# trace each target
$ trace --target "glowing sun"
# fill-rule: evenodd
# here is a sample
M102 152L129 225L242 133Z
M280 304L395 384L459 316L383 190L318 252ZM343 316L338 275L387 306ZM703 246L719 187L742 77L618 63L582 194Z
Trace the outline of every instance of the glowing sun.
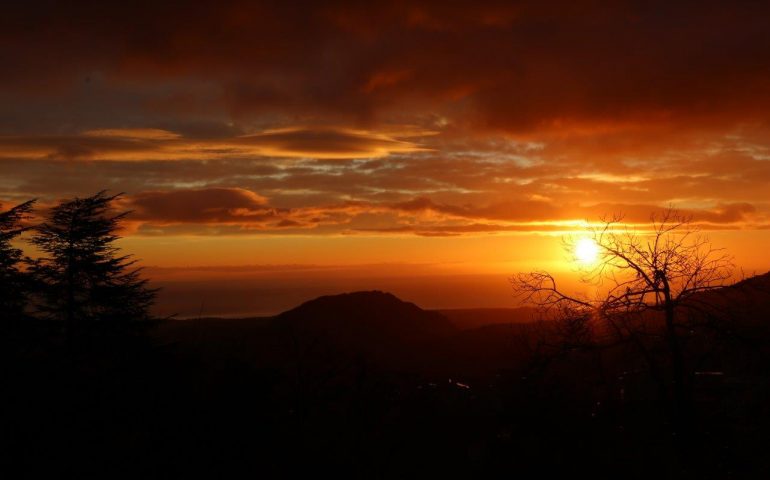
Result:
M576 261L582 264L591 264L597 261L599 253L599 247L593 239L587 238L582 238L574 245L574 253Z

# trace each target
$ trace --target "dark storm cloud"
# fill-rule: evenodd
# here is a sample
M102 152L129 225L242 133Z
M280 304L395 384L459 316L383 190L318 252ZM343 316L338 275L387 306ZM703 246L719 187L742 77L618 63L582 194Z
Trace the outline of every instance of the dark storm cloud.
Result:
M708 124L764 116L770 99L769 36L765 21L770 12L766 2L481 2L253 2L221 1L184 4L157 2L18 2L6 7L0 25L4 87L33 95L64 96L89 72L97 72L115 85L187 81L190 77L212 82L222 90L219 98L201 99L194 91L160 90L153 94L156 109L166 97L168 109L183 108L197 100L221 102L237 117L268 113L306 117L333 116L364 123L405 110L440 112L458 123L517 132L572 126L572 122L604 123L622 119L634 122L671 121Z

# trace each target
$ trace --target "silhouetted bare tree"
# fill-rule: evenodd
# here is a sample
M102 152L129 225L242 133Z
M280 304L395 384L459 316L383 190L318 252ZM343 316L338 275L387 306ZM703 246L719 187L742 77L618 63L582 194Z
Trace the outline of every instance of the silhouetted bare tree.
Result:
M636 229L621 225L621 216L603 221L600 227L589 229L587 236L596 245L597 257L595 264L582 272L582 281L596 289L595 298L570 294L561 289L551 274L541 271L517 275L511 279L515 291L526 301L561 313L560 322L568 333L562 341L589 348L626 344L634 346L645 359L662 392L671 391L673 419L678 430L688 430L692 408L688 380L691 367L687 365L683 345L695 326L703 324L703 318L712 313L704 302L703 292L725 286L732 277L734 269L731 259L723 250L714 248L708 238L693 227L689 220L670 208L660 216L653 217L649 230ZM565 246L571 251L584 237L565 238ZM663 358L654 352L665 351Z
M12 241L29 228L21 223L29 216L35 201L30 200L0 213L0 315L7 320L17 320L23 316L29 292L29 276L21 267L24 259L22 250L13 245Z
M40 309L49 317L64 322L65 333L69 341L85 326L94 327L98 325L121 326L150 318L149 309L155 297L155 290L148 288L146 280L140 278L140 269L134 267L135 260L129 255L120 255L115 243L119 238L116 232L122 220L129 212L112 214L111 204L121 194L109 196L103 191L92 196L65 201L52 209L45 223L37 227L31 242L45 255L36 261L33 270L43 289L43 299Z

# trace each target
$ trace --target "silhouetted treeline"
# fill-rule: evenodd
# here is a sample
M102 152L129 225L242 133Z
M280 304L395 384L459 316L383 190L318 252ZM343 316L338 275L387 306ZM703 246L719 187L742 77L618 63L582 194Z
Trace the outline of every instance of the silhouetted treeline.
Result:
M0 312L5 318L7 323L19 320L24 314L31 288L30 275L24 270L25 260L22 250L12 243L16 239L28 228L23 225L24 219L28 216L32 209L35 201L28 201L5 211L0 211Z
M148 287L147 280L140 278L140 269L136 268L130 255L122 255L115 244L120 223L128 212L113 213L112 203L121 195L108 195L103 191L92 196L63 201L46 212L42 222L35 223L32 216L35 200L25 202L0 213L0 313L3 319L3 327L10 333L25 329L32 323L47 325L49 333L58 334L70 345L85 336L128 329L150 319L150 309L156 291ZM24 255L24 246L32 248L35 255Z

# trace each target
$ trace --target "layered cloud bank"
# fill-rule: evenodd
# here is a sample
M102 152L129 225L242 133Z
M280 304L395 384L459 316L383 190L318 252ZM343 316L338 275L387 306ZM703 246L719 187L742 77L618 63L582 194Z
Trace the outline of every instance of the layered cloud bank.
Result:
M770 223L770 34L766 26L770 8L761 2L650 2L612 5L539 2L433 2L315 3L217 1L179 7L155 2L14 4L0 18L0 56L6 69L0 80L0 200L7 203L38 196L44 202L105 189L125 191L124 206L133 210L131 229L134 235L475 235L504 232L561 231L578 221L621 212L630 223L644 223L653 212L672 204L709 229L766 229Z
M289 208L272 206L265 197L241 188L209 188L143 192L123 199L120 206L132 210L131 225L140 233L234 233L397 234L414 234L426 236L443 236L482 233L509 232L563 232L583 226L574 219L593 219L598 222L610 212L622 216L623 222L644 226L656 215L660 218L666 209L652 205L626 204L596 204L585 206L576 202L558 207L548 201L532 201L510 202L485 206L439 204L424 196L401 202L351 201ZM755 206L747 203L719 204L713 208L679 209L681 213L702 229L767 228L766 224L756 223L758 217Z

